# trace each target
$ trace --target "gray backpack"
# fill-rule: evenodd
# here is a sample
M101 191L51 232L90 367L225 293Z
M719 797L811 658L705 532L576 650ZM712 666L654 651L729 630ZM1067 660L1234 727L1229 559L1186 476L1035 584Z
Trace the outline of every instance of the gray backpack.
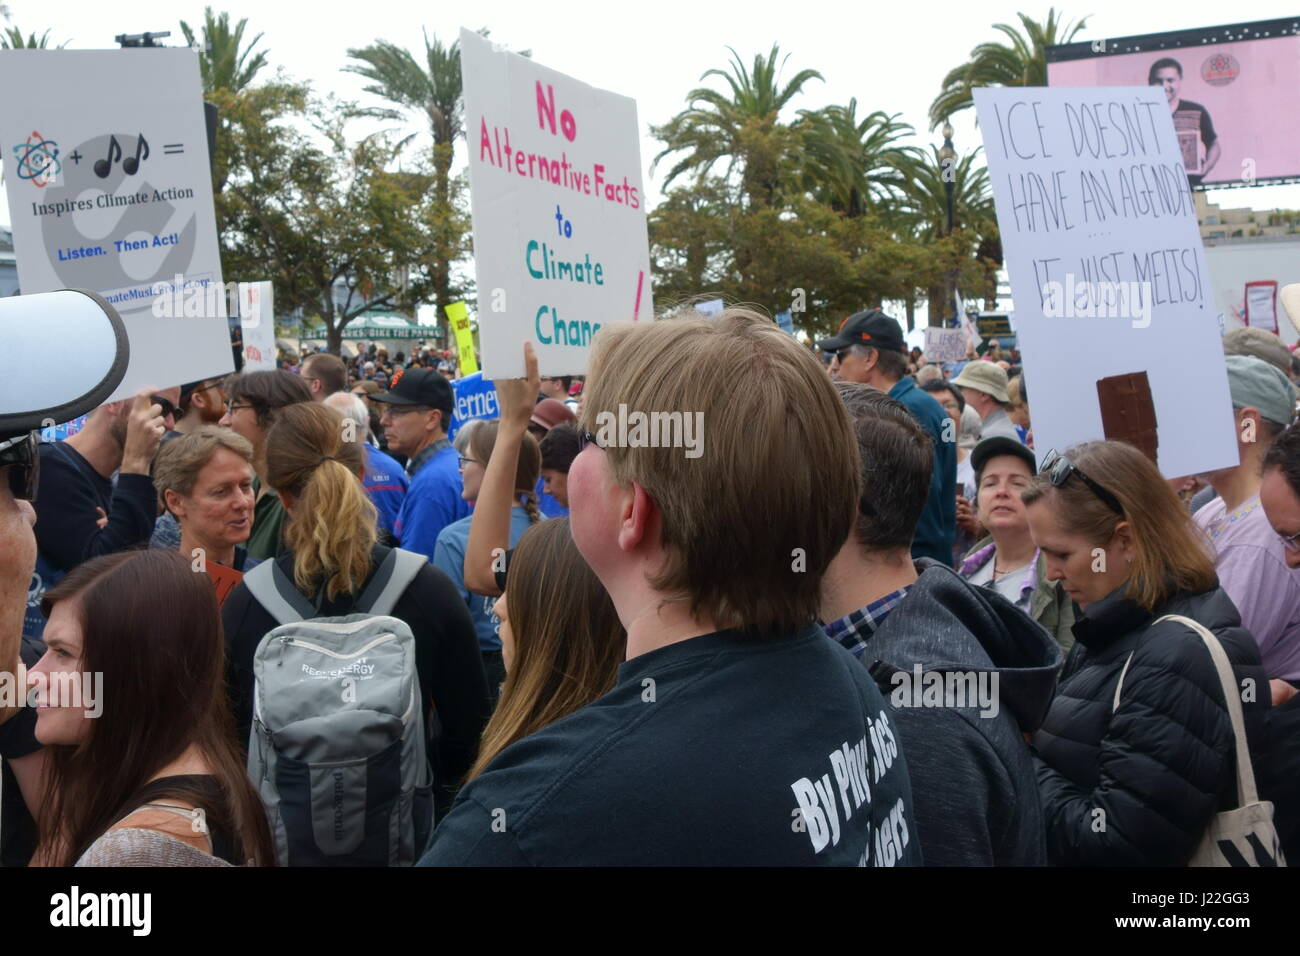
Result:
M278 861L281 866L411 866L427 846L433 823L433 778L426 750L424 711L416 667L415 641L407 623L387 615L427 560L423 555L393 548L354 605L358 613L340 617L317 617L319 603L313 605L273 560L264 561L243 577L252 595L280 623L260 641L254 657L253 719L248 752L248 773L267 808Z

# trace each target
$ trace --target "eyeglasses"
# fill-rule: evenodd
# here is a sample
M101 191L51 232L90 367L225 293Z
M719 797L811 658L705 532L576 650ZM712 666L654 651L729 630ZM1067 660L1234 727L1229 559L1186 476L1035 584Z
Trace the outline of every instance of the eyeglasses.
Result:
M594 434L589 431L582 431L579 436L578 449L579 453L585 449L589 445L602 448Z
M1300 531L1289 536L1278 534L1278 537L1286 550L1295 553L1300 553L1300 541L1296 541L1300 538Z
M1121 517L1125 516L1124 510L1115 496L1085 474L1067 458L1054 450L1048 453L1039 474L1046 474L1054 487L1062 487L1072 474L1079 477L1098 498Z
M850 345L839 348L828 354L843 364L852 353L853 346Z
M15 499L36 503L39 473L39 433L34 431L25 435L12 438L0 444L0 467L8 467L9 487Z
M232 401L228 401L225 406L227 414L233 414L234 411L247 408L255 408L255 406L251 404L237 404Z
M462 469L468 464L473 463L479 463L477 460L466 456L459 456L459 462Z
M176 406L167 398L163 396L154 394L149 396L151 402L159 405L162 409L161 414L164 418L175 415L176 411Z

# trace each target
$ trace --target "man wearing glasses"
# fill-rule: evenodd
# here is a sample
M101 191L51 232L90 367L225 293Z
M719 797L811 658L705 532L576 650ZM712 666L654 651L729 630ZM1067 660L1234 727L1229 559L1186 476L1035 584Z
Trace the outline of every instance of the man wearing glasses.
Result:
M397 372L390 390L375 394L372 400L385 406L381 421L390 451L405 455L408 460L406 470L412 480L394 526L394 533L403 548L421 553L432 558L439 533L448 525L470 514L468 503L461 496L463 486L457 453L446 436L455 405L452 385L434 369L411 368Z
M181 387L174 429L175 434L186 434L204 425L217 425L225 414L226 395L224 389L225 376L189 383Z
M1262 504L1261 469L1275 439L1294 418L1295 390L1282 371L1255 356L1225 356L1240 464L1204 476L1218 496L1198 510L1193 518L1214 544L1216 570L1222 587L1237 606L1244 626L1257 640L1264 669L1270 679L1300 680L1300 575L1288 561L1289 554L1272 529Z

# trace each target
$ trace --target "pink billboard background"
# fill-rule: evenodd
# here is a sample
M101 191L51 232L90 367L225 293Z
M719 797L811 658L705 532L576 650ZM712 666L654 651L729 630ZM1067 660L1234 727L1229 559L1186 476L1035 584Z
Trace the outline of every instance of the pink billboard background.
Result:
M1300 177L1300 37L1288 36L1105 56L1097 56L1048 64L1048 81L1050 86L1147 86L1150 68L1159 60L1171 57L1183 67L1178 99L1200 105L1209 114L1221 155L1203 179L1203 184L1239 184L1253 180ZM1189 175L1207 160L1208 151L1198 135L1196 110L1175 111L1175 128L1179 133Z

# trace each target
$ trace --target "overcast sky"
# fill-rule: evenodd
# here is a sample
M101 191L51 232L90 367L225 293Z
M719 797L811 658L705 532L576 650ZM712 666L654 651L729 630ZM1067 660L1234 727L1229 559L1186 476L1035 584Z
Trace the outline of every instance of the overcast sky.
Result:
M213 7L249 21L248 34L260 33L271 64L326 91L368 103L361 77L341 71L349 49L382 38L422 51L421 28L449 43L462 27L490 27L493 39L515 49L531 49L537 61L594 85L636 98L643 135L642 156L652 205L657 200L665 164L652 176L648 169L658 146L647 130L678 112L706 69L727 66L730 45L749 63L775 41L790 55L784 76L808 67L821 71L826 82L811 82L794 108L814 108L858 97L860 116L877 109L900 113L917 128L921 143L938 141L927 129L927 109L948 69L965 60L975 44L1000 37L992 28L993 22L1016 22L1017 10L1045 20L1048 4L1027 1L879 3L855 9L839 0L729 4L667 0L631 8L578 0L488 0L452 5L384 0L306 4L281 0L228 0ZM172 30L171 43L182 43L178 22L203 23L202 3L140 0L109 4L84 0L3 0L24 32L50 30L53 42L68 41L68 48L110 48L115 34ZM1254 0L1241 4L1188 0L1175 4L1141 4L1126 0L1087 0L1064 7L1069 18L1091 13L1084 38L1102 38L1293 16L1297 0ZM1229 206L1300 208L1300 185L1215 191L1210 200ZM962 152L979 142L971 111L955 122L957 149ZM22 95L39 95L39 83Z

